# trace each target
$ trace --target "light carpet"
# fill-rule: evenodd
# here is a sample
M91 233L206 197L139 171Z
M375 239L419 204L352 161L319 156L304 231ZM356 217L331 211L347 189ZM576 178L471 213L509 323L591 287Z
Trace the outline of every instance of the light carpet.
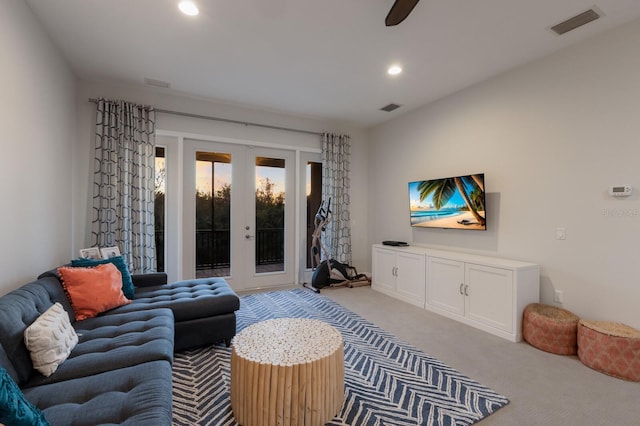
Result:
M241 296L241 308L237 313L237 332L252 324L268 319L290 317L319 319L330 324L340 331L344 339L345 359L345 398L341 411L328 425L472 425L509 403L508 399L411 346L326 297L311 292L305 288ZM230 375L230 349L218 344L176 354L173 367L173 416L175 425L236 425L230 405L229 391Z

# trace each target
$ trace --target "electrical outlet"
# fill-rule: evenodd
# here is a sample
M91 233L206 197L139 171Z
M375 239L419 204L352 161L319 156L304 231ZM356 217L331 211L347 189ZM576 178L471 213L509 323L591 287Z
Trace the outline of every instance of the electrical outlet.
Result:
M554 302L559 303L563 303L563 292L560 290L555 290L554 293Z
M556 239L559 240L565 240L566 238L566 229L563 227L557 227L556 230Z

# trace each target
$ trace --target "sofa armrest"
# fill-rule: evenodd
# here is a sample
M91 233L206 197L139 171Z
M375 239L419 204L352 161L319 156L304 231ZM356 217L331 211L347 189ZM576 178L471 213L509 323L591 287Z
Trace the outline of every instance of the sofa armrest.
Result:
M157 273L133 274L131 275L132 281L134 286L139 287L146 287L162 285L167 284L167 274L164 272L155 272Z

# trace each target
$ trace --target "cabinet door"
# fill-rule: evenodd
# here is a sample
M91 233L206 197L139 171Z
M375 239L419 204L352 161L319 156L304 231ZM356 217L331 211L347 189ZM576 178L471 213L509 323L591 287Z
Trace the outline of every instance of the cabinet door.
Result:
M389 293L395 292L395 286L396 256L394 251L376 248L374 248L372 254L372 287L377 290L382 292Z
M402 252L397 252L396 259L396 291L402 299L417 306L424 307L426 288L425 284L426 272L425 273L426 264L424 255Z
M507 332L513 332L513 271L497 268L471 264L466 264L466 295L466 307L467 317L473 320Z
M442 309L463 316L464 310L465 299L463 291L464 286L465 270L464 263L447 259L433 257L429 257L428 270L428 286L427 303L437 308Z

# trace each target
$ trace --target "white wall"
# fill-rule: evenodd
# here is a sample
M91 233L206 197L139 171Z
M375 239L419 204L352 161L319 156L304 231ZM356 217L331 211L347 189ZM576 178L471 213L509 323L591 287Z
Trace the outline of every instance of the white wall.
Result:
M636 21L606 34L492 79L375 128L370 132L370 221L372 242L393 239L536 262L542 266L542 302L552 303L554 288L563 291L565 307L586 318L619 321L639 328L640 277L637 267L640 256L640 66L640 21ZM407 181L485 172L487 196L488 231L410 229L409 224ZM636 191L630 198L615 199L607 195L608 186L629 183ZM566 227L566 241L555 240L556 227Z
M0 6L0 118L0 127L2 134L2 154L0 158L0 197L2 204L0 211L0 233L2 240L0 247L0 295L36 278L39 273L69 260L71 254L72 220L71 170L73 162L72 146L75 133L75 78L66 62L44 32L24 1L1 1Z
M224 118L234 120L320 132L346 133L352 137L352 240L355 266L370 265L370 241L367 234L368 227L366 207L367 187L367 148L364 130L344 123L332 122L227 104L189 97L166 91L98 82L80 81L77 96L78 119L76 153L81 160L75 165L74 172L75 192L78 196L75 210L79 215L75 225L76 235L74 245L76 249L90 245L88 183L92 178L91 164L96 105L88 102L89 98L103 97L113 99L123 99L133 102L151 105L156 108ZM280 145L320 149L319 136L192 118L160 113L157 117L157 130L245 140Z

